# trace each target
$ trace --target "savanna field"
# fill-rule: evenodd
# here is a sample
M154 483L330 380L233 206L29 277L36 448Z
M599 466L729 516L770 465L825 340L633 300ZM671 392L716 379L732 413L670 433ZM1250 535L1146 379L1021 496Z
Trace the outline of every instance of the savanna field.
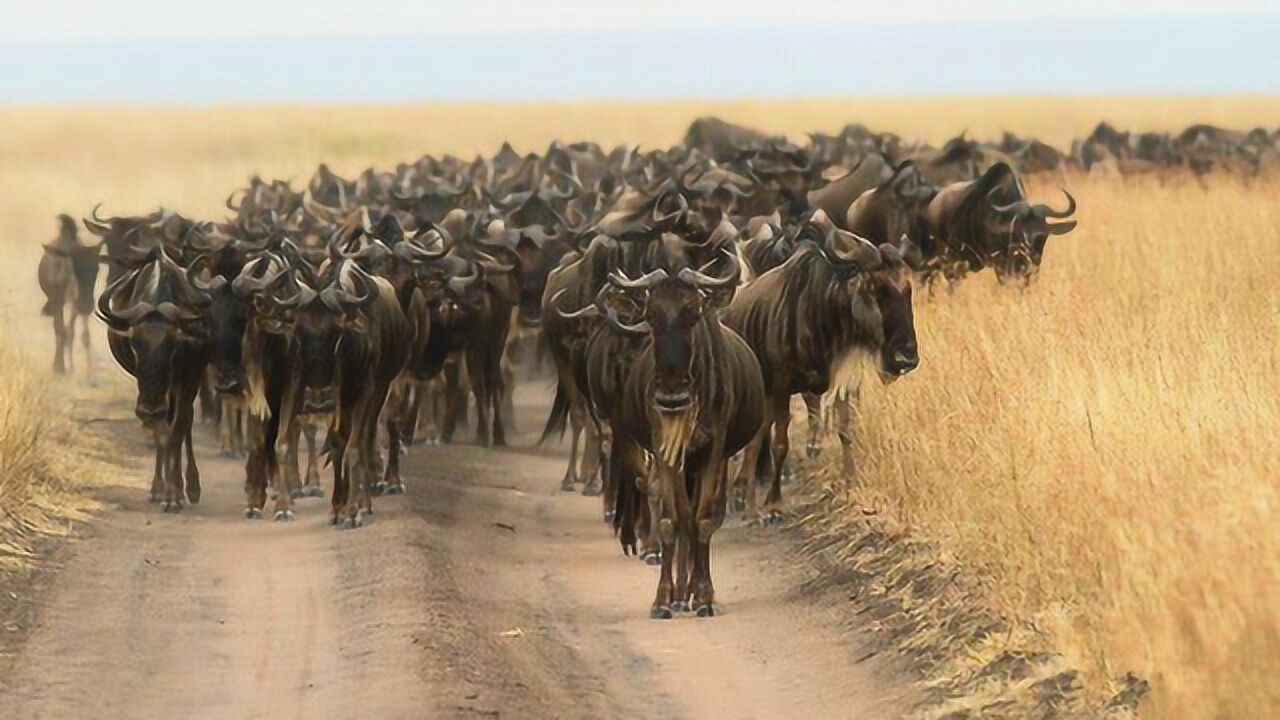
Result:
M1280 714L1280 406L1280 181L1211 176L1203 186L1188 178L1040 178L1029 182L1033 196L1059 205L1059 183L1079 199L1078 230L1050 241L1038 281L1027 291L999 286L985 273L952 290L916 291L916 315L922 364L917 374L886 387L867 382L856 427L857 479L820 473L847 513L873 511L935 546L941 560L961 566L986 602L1066 656L1100 693L1120 674L1131 671L1152 683L1140 718L1271 718ZM855 122L938 143L960 131L991 139L1005 129L1065 147L1101 119L1135 130L1176 130L1193 121L1239 128L1278 124L1280 97L1160 98L976 98L971 99L226 108L196 110L64 108L0 110L0 362L0 503L4 510L0 565L20 563L33 530L81 508L73 489L93 479L71 457L71 406L47 369L52 343L34 278L41 242L53 238L57 212L84 215L101 200L106 214L144 213L161 204L197 218L221 218L227 193L255 173L303 182L322 160L344 175L433 153L491 153L504 138L520 150L542 149L552 138L665 146L677 141L693 117L708 114L794 137ZM98 327L94 342L100 384L117 377ZM840 532L841 517L825 518L826 532Z

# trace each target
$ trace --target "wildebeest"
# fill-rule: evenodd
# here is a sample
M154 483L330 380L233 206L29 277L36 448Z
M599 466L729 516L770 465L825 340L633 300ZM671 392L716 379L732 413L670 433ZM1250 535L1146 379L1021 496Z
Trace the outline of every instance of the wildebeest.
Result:
M628 368L615 419L623 434L650 454L653 468L643 488L624 482L618 488L618 515L624 523L632 519L639 491L648 496L651 515L662 549L662 568L650 615L662 620L687 607L703 617L716 614L710 564L710 541L725 518L728 486L727 461L757 435L763 418L764 387L758 362L746 343L717 318L717 309L730 298L738 279L737 261L729 254L728 273L712 277L685 263L660 262L656 269L636 279L615 272L609 280L641 309L636 322L625 324L609 312L610 322L620 332L644 336L643 345ZM660 241L667 246L678 246L683 240L668 234ZM673 261L687 257L677 249L662 256Z
M289 334L297 345L298 361L284 395L281 425L290 423L297 398L305 411L330 413L327 448L334 472L330 522L352 528L361 526L372 509L368 488L376 481L377 448L375 444L377 425L393 382L401 375L409 359L409 325L388 281L368 275L352 258L342 258L329 265L312 283L294 276L295 291L280 297L274 288L259 296L262 329L273 334Z
M927 207L926 217L933 246L927 261L932 268L937 268L950 280L959 280L965 273L991 266L1002 281L1014 279L1031 280L1039 268L1048 237L1070 232L1076 225L1076 221L1048 222L1072 216L1076 208L1075 199L1067 192L1068 208L1059 212L1046 205L1029 203L1023 186L1007 163L997 163L977 180L955 183L940 190Z
M211 299L189 283L186 269L177 264L161 246L155 246L137 268L121 276L98 298L98 315L110 328L108 343L115 360L137 380L136 416L152 431L156 446L155 470L151 488L151 501L163 502L165 511L179 512L187 501L197 504L202 493L190 435L193 419L193 403L208 362L207 310ZM185 484L181 461L184 442L187 448Z
M54 371L60 374L65 372L68 365L74 367L73 354L76 320L81 319L83 355L86 372L91 372L89 318L94 308L94 292L98 271L101 242L87 246L80 242L75 221L67 214L58 215L59 233L54 242L43 244L44 251L37 269L38 283L46 298L41 313L52 318L55 340Z
M745 455L739 480L747 485L748 519L756 519L755 478L757 453L768 452L772 454L771 483L762 520L771 524L782 519L781 476L789 448L790 397L801 392L820 395L849 380L853 361L861 354L877 354L882 377L892 380L913 370L919 364L914 327L911 279L901 259L910 245L875 244L835 227L820 211L810 221L807 239L788 260L739 291L725 313L723 322L743 337L759 359L765 383L767 416L760 434Z

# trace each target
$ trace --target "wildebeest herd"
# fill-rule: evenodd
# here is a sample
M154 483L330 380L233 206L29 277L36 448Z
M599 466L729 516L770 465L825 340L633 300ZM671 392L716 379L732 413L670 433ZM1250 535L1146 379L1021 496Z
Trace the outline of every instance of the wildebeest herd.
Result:
M1074 198L1061 210L1030 201L1019 172L1060 168L1039 143L1007 140L997 149L959 139L940 149L915 146L853 126L802 146L709 118L695 121L682 144L663 150L554 143L541 154L521 155L507 144L489 158L431 157L345 179L322 164L304 188L256 178L227 198L228 218L204 222L163 210L137 217L102 217L97 208L82 222L102 242L85 246L66 215L38 270L58 342L54 368L62 371L75 322L97 307L114 359L137 381L136 414L154 436L156 458L150 498L172 513L200 500L200 480L191 438L197 404L223 427L224 450L246 450L246 517L291 520L296 499L321 494L317 464L332 465L331 523L354 529L370 519L373 496L406 492L399 465L405 447L425 438L449 443L463 418L473 411L479 444L505 445L517 362L554 365L556 392L542 440L570 432L571 454L561 488L599 496L625 551L662 567L651 616L665 619L682 610L715 614L709 543L731 507L767 524L781 520L791 396L801 394L810 410L810 453L818 452L817 417L823 395L839 390L834 415L846 465L853 470L849 395L866 358L886 382L911 372L919 363L913 315L913 283L953 282L989 266L1002 281L1031 282L1050 237L1073 229ZM1097 132L1089 140L1119 158L1131 140ZM106 289L93 301L99 259L109 265ZM307 471L301 472L300 441L306 436ZM762 508L755 497L762 482L769 485Z

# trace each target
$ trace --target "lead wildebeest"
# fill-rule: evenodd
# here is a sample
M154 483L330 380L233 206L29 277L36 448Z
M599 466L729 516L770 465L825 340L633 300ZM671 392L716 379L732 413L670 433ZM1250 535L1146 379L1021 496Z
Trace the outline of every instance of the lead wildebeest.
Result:
M94 307L94 288L98 272L101 243L86 245L80 242L75 221L67 214L58 215L59 233L54 242L43 244L44 251L37 269L38 283L46 298L41 313L52 318L55 341L54 371L60 374L65 372L68 366L74 367L73 353L76 319L80 318L82 326L82 343L86 373L91 371L89 319Z
M136 414L153 433L156 446L155 471L151 488L151 501L163 501L165 512L181 510L185 502L198 503L201 489L190 436L193 419L193 404L208 362L207 314L210 298L189 283L186 269L177 264L159 245L154 247L139 267L119 277L98 299L98 315L109 327L108 345L119 365L137 379ZM184 486L181 462L184 442L187 448L187 466Z
M765 506L764 522L772 523L782 520L781 474L789 449L790 396L801 393L823 395L832 387L848 381L853 361L861 354L877 354L882 378L893 379L912 371L918 364L910 275L901 259L904 252L911 252L909 240L899 247L886 243L879 246L837 228L819 211L811 218L805 240L785 263L766 273L738 292L722 319L745 339L759 360L765 381L767 417L759 436L745 453L739 480L746 484L748 519L756 519L755 479L757 452L772 453L771 483Z
M926 262L933 268L938 268L951 281L959 280L967 272L975 272L987 266L992 266L1000 280L1021 279L1028 282L1034 277L1041 263L1048 237L1070 232L1076 225L1076 221L1048 222L1072 216L1076 208L1075 199L1067 192L1068 208L1058 212L1046 205L1029 203L1023 186L1009 165L998 162L976 180L951 184L939 191L925 211L933 246Z
M615 271L609 282L641 310L635 322L624 323L610 307L607 314L613 330L643 337L636 359L627 366L614 423L620 433L652 456L652 470L643 488L632 482L620 483L616 493L619 522L631 522L641 491L646 495L662 550L662 568L650 615L663 620L689 606L701 617L716 614L710 564L710 541L726 516L728 460L757 436L763 417L764 387L758 363L745 341L718 320L718 311L731 297L740 272L735 256L726 253L726 273L712 276L688 264L681 237L668 234L661 239L658 267L635 280Z

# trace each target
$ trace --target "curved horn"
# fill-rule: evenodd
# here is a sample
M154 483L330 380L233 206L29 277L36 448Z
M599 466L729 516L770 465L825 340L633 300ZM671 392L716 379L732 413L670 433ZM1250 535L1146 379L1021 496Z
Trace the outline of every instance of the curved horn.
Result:
M1065 195L1068 201L1068 207L1062 211L1054 211L1046 205L1037 207L1038 213L1042 218L1062 219L1070 217L1076 211L1077 205L1073 196L1066 190L1062 189L1063 194Z
M610 283L624 290L644 290L661 281L670 277L666 270L661 268L652 271L634 280L630 279L620 271L612 271L608 277Z
M548 302L557 315L563 319L593 319L601 316L601 311L599 305L594 302L574 311L564 311L559 306L558 299L569 290L567 288L557 291Z
M471 274L466 276L459 276L451 277L446 283L449 290L457 294L462 293L480 277L480 270L474 265L470 265Z
M150 303L140 302L126 309L119 311L112 310L110 306L116 295L128 284L136 278L137 272L123 274L115 283L106 288L98 300L97 307L97 314L111 330L120 333L128 332L132 323L151 312L154 308Z
M228 196L225 202L225 206L230 210L234 212L239 212L244 201L248 195L247 191L242 188L241 189L233 190ZM246 197L242 197L240 202L233 204L233 199L238 192L244 192Z
M358 309L366 307L376 300L379 295L378 288L373 277L363 270L358 264L351 263L351 271L357 285L356 294L352 294L339 287L339 299L346 309Z
M862 270L871 270L879 267L882 263L882 257L879 248L872 242L862 237L852 233L847 233L856 239L858 245L853 250L847 251L843 250L830 241L836 236L837 231L833 229L827 236L827 248L828 252L842 262L852 263Z
M94 207L91 212L91 216L93 220L101 224L109 224L110 220L109 218L103 218L98 215L98 212L103 203L99 202Z
M679 207L675 210L669 213L660 215L659 210L661 203L661 195L656 203L655 201L652 217L654 225L659 227L669 220L673 220L681 216L687 212L689 208L688 202L682 193L678 192L674 194L678 201Z
M208 264L210 258L205 254L201 254L194 259L186 271L186 276L189 283L198 290L207 294L215 293L227 284L227 278L220 275L211 275L210 281L205 281L201 276L201 272Z
M695 270L689 267L682 268L676 277L685 282L700 288L713 289L733 286L737 284L740 278L741 272L740 262L736 254L726 251L725 256L730 260L730 268L723 277L715 277L704 274L701 270ZM714 259L702 268L703 269L713 263Z

